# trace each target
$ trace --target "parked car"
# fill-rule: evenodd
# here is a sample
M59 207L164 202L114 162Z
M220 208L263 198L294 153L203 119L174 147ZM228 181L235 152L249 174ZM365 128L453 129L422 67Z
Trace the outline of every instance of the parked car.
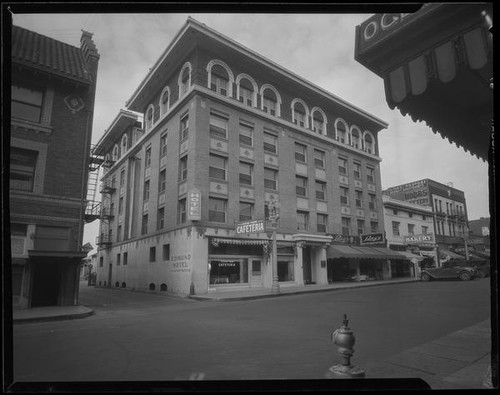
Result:
M488 259L474 258L475 259L463 260L453 260L453 263L459 266L464 267L464 266L468 267L472 267L476 269L477 273L477 277L482 278L490 276L490 262Z
M461 266L455 262L448 261L443 263L442 267L427 268L422 270L420 277L422 281L426 281L444 279L459 279L465 281L474 279L478 276L478 272L474 267L466 266Z

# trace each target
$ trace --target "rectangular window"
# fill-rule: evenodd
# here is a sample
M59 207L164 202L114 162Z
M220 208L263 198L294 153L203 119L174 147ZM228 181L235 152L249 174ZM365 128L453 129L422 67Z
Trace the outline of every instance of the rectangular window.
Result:
M395 221L392 221L392 231L394 236L400 236L400 223Z
M358 235L360 235L364 233L365 227L365 221L363 220L357 220Z
M307 196L307 186L308 182L307 178L299 176L296 176L296 194L299 196Z
M221 180L225 181L226 179L227 159L219 156L210 154L209 161L209 177L214 179Z
M363 206L363 192L358 190L356 190L355 193L355 199L356 207L362 208Z
M122 197L119 198L118 210L118 214L121 215L123 213L124 203L124 198ZM112 214L112 212L109 213Z
M326 233L328 230L327 226L328 222L328 216L324 214L317 214L317 231L321 233Z
M187 155L186 155L179 160L179 181L181 182L186 180L187 178L187 169L188 171L187 162L188 158Z
M120 186L124 186L125 182L125 170L123 167L120 172Z
M123 255L123 265L127 265L128 263L128 252L124 252Z
M349 205L349 189L344 187L340 187L340 200L341 204L345 205Z
M150 194L150 182L148 179L146 182L145 180L144 187L143 198L144 202L147 202L149 200Z
M369 194L369 208L372 210L376 210L376 195L374 194Z
M370 229L371 233L377 233L378 231L378 222L372 221L370 223Z
M315 167L320 169L324 169L325 167L325 152L314 149L314 159Z
M254 204L252 203L244 202L240 202L239 215L239 221L243 221L252 220L253 218Z
M118 225L117 230L117 242L120 242L121 241L122 227L121 225Z
M159 173L159 193L162 193L166 191L166 168Z
M397 209L393 209L393 215L398 215L398 210Z
M375 175L374 168L372 167L367 167L367 181L370 183L374 183L375 181Z
M161 208L159 208L157 214L157 229L160 230L164 228L165 222L165 208L163 207Z
M189 118L188 114L187 114L183 116L180 121L180 140L182 141L188 138L189 130Z
M226 217L227 201L223 199L213 198L209 198L209 221L224 223L226 222Z
M426 235L428 232L428 226L422 226L422 234Z
M18 118L41 124L41 118L43 107L44 91L40 89L35 89L32 87L27 87L16 85L12 85L11 96L11 116L14 118Z
M147 168L151 166L151 147L148 147L145 152L145 168Z
M345 158L340 157L338 158L339 162L339 173L342 175L347 175L347 159Z
M186 199L184 198L185 199L180 199L178 202L178 222L179 224L187 222L186 221Z
M414 226L416 225L412 224L408 224L408 234L410 235L414 235Z
M315 181L316 195L316 199L319 200L326 200L326 183L319 181Z
M167 135L165 132L160 138L160 157L162 157L166 155L167 153Z
M342 234L347 236L350 235L351 231L351 219L346 217L342 217L341 220L342 230Z
M263 145L264 147L264 151L268 153L277 154L277 137L274 135L264 132L264 141Z
M354 174L355 179L361 179L361 164L356 162L353 162L353 166Z
M278 171L272 169L264 168L264 185L266 189L274 190L278 190Z
M218 138L227 139L227 131L228 119L217 114L211 113L210 114L210 121L209 119L210 125L210 136Z
M295 143L295 160L299 162L303 162L303 163L307 162L307 147L301 144L297 143Z
M101 255L101 257L99 257L99 267L103 267L103 263L104 259Z
M116 258L117 266L121 265L121 255L122 254L118 253Z
M150 247L149 260L149 262L155 262L156 260L156 247L152 246L154 247Z
M143 235L147 233L148 231L148 216L146 213L142 218L141 235Z
M29 192L33 191L35 176L36 165L38 156L38 152L14 147L11 147L10 156L10 187L12 190L29 191Z
M306 212L297 211L297 229L300 230L308 230L309 226L309 214Z
M163 244L162 249L162 260L165 261L169 261L170 259L170 244Z
M240 162L239 183L245 185L252 185L252 183L253 165L244 162Z
M239 138L240 144L246 145L249 146L253 146L253 127L246 124L240 123L239 126Z

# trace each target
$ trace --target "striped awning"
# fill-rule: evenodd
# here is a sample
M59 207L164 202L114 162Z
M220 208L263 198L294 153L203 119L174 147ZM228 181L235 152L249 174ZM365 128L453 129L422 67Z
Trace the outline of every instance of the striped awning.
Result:
M406 259L405 255L399 252L391 250L386 248L378 247L355 246L339 245L333 245L328 248L327 253L327 258L333 259L344 258L371 259Z
M263 239L248 239L226 238L212 238L211 243L212 241L212 245L217 246L221 244L232 245L259 245L266 246L269 244L269 240Z

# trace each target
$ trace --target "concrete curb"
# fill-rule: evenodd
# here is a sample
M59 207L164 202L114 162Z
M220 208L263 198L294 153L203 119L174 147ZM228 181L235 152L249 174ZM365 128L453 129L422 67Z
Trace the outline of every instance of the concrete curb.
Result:
M13 318L13 324L24 324L42 322L59 321L85 318L95 314L93 310L88 309L89 311L78 313L71 313L56 315L39 316L27 317L21 317Z

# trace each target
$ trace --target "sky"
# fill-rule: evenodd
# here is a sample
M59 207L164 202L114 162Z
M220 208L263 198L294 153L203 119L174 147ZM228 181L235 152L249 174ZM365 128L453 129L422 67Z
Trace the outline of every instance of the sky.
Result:
M355 27L370 17L371 13L347 14L262 14L191 13L107 14L13 14L14 24L78 47L82 29L91 32L100 55L94 116L92 143L96 143L131 96L185 22L189 16L339 97L388 123L389 127L378 134L379 153L381 158L381 180L383 189L393 186L426 178L446 184L450 182L465 193L469 221L489 216L488 164L436 134L424 123L415 123L409 117L389 108L385 99L383 80L354 60ZM98 220L85 226L83 245L90 242L94 247L98 229Z

